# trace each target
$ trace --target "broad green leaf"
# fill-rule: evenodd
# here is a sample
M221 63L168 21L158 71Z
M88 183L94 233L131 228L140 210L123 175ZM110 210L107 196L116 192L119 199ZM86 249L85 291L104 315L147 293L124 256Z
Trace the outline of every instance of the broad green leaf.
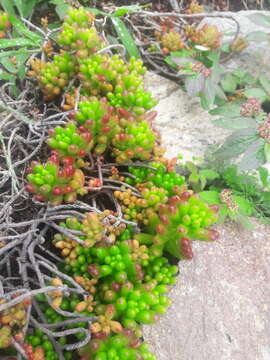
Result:
M57 14L61 20L63 19L67 11L70 6L70 5L63 0L50 0L50 3L56 6L55 9L55 10Z
M218 191L203 191L199 193L199 198L200 196L201 201L208 203L210 205L215 205L220 204L220 196Z
M36 46L36 43L29 39L21 38L16 38L12 39L0 39L0 49L4 49L12 47L16 47L31 46L33 47Z
M125 47L129 55L134 57L136 58L140 58L140 54L136 45L128 29L124 23L120 18L116 18L112 17L111 19L117 33L121 41Z
M188 76L185 80L185 87L187 92L189 96L193 97L198 95L203 89L205 84L205 78L203 74L200 73L195 76Z
M17 71L17 69L13 63L10 59L11 58L5 57L1 59L0 62L6 70L12 73L16 73Z
M267 164L269 161L270 163L270 144L266 142L265 143L264 148L264 152Z
M86 9L93 13L95 15L101 15L109 17L113 16L111 14L107 13L95 8L90 8L86 7Z
M216 89L216 97L222 100L227 101L227 97L225 93L221 87L221 86L218 85Z
M215 98L218 85L222 71L222 70L218 63L216 63L212 68L211 74L205 81L205 86L203 92L203 93L208 104L209 108L211 108L214 103Z
M227 205L223 204L224 205L221 205L219 209L218 216L219 216L218 219L217 223L222 224L223 224L225 220L228 215L228 210Z
M195 173L191 173L191 174L188 179L189 182L196 183L199 181L199 176Z
M141 9L142 7L138 5L131 5L127 6L119 7L112 15L117 17L122 16L128 13L136 11Z
M269 176L268 170L264 167L260 167L256 170L258 170L263 187L267 187L270 183L268 180L268 176Z
M204 170L200 170L199 174L201 177L201 175L210 180L212 180L216 179L220 177L219 173L216 172L216 171L209 169L202 169Z
M241 214L241 212L238 212L236 216L236 220L240 222L244 228L245 227L246 229L253 230L254 228L254 226L250 221L245 215Z
M268 97L266 93L263 89L259 88L250 88L244 92L244 95L248 97L255 97L262 101L262 102L268 99Z
M214 120L213 121L214 124L223 128L230 129L240 129L254 127L256 128L257 127L257 123L256 122L253 118L243 117L223 117L225 118L221 118Z
M253 169L255 169L264 164L265 164L266 160L264 152L264 141L261 137L250 144L243 156L243 157L238 165L239 172L240 171L247 171Z
M211 115L220 115L228 117L235 117L240 116L241 105L233 103L228 103L224 105L223 105L212 110L210 112Z
M253 142L258 139L258 137L257 132L255 128L245 128L247 129L243 129L235 131L232 135L227 138L225 142L214 154L220 159L228 159L234 157L236 157L245 151L249 145Z
M266 77L261 75L259 78L259 81L262 86L264 89L268 94L269 96L270 92L270 82Z
M258 12L259 13L254 13L250 15L249 15L246 17L254 23L258 25L266 27L270 27L270 17L267 16Z
M24 16L23 9L23 1L21 0L13 0L14 4L17 8L18 11L20 15L21 16L23 17Z
M231 73L241 79L245 77L246 74L247 73L239 68L237 68Z
M205 176L201 174L200 174L199 178L200 176L201 190L203 190L204 189L207 183L207 180Z
M235 202L237 203L238 207L241 212L242 213L247 216L252 216L254 209L252 205L249 200L241 196L239 196L233 195L232 197Z
M23 16L26 18L31 14L34 9L34 7L41 1L39 0L29 0L25 1L25 0L23 2L23 9L22 7Z
M29 30L28 29L24 24L24 23L20 21L17 17L13 16L10 16L10 21L17 31L22 34L29 38L31 40L37 43L36 44L38 46L42 38L41 35L40 35Z
M14 84L15 84L16 80L16 76L13 75L6 72L2 73L0 73L0 79L8 81Z
M255 32L251 32L247 35L246 39L249 41L268 41L269 39L269 35L262 31L253 31Z
M236 90L238 83L237 78L231 74L227 74L221 81L221 85L224 91L227 92L234 92Z
M0 3L4 10L6 12L10 15L15 15L14 5L13 1L9 0L0 0Z

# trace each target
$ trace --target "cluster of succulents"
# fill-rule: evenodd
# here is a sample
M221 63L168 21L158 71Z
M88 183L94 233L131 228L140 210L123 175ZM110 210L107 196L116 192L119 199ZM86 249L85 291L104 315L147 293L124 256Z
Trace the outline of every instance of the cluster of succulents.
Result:
M54 276L47 284L56 286L55 290L35 297L48 324L63 323L66 319L62 311L73 312L92 317L96 316L91 325L87 321L69 324L66 328L82 328L73 336L82 341L85 336L81 329L88 329L92 334L92 340L78 351L81 360L137 360L155 360L154 356L140 340L142 335L141 324L151 324L164 314L170 302L166 294L175 282L178 268L169 262L165 253L170 253L177 258L192 259L191 241L195 239L214 240L218 233L208 228L216 221L216 210L201 202L196 195L186 189L183 177L174 170L175 159L169 160L164 158L159 136L151 124L157 113L150 111L156 103L150 94L144 90L142 77L145 71L141 60L131 58L127 63L118 55L111 56L97 51L105 46L94 26L94 16L85 9L69 9L57 39L61 52L46 63L36 59L29 74L35 77L46 100L60 102L58 96L62 95L61 108L69 112L67 124L50 129L47 144L53 150L45 165L34 161L28 170L26 190L34 194L34 199L55 205L76 201L78 194L98 208L84 214L77 211L58 224L58 232L54 234L52 241L55 252L64 260L56 264L60 272L74 279L74 283L84 291L84 295L68 294L58 291L57 287L65 284L64 280ZM52 351L53 345L42 331L31 328L25 340L25 351L32 360L35 353L40 354L40 359L59 360ZM167 37L170 50L175 51L175 39L181 40L176 33ZM57 340L61 346L70 341L68 336ZM73 352L64 352L65 359L70 360ZM106 200L100 211L99 206L103 195ZM118 164L105 164L113 160Z
M185 12L187 14L195 14L204 12L204 7L197 2L196 0L192 0L187 9Z
M249 117L254 117L258 115L259 115L262 110L260 100L255 97L251 97L247 99L247 101L243 104L241 105L241 109L240 111L241 115Z
M163 36L162 37L163 54L167 54L170 52L174 52L179 50L185 48L185 44L184 41L179 33L175 31L171 31Z
M5 12L0 10L0 38L4 38L6 35L6 31L10 30L11 28L11 23L9 19L9 15Z
M55 159L51 159L54 155L43 165L37 161L33 161L30 168L28 168L28 173L27 177L28 183L26 186L27 191L34 194L37 201L44 201L49 202L54 205L57 205L64 201L68 203L76 200L78 194L85 195L86 191L84 185L85 180L83 172L79 169L74 168L73 166L68 164L61 166Z
M269 144L270 142L270 119L269 115L268 115L264 122L264 123L259 126L257 131L259 136L266 140Z
M222 35L218 30L216 26L212 25L205 24L203 27L199 28L199 29L194 26L186 26L185 31L185 35L190 42L197 45L201 45L211 50L213 50L220 47L221 45L221 37Z
M134 336L133 332L126 329L123 333L114 335L108 335L104 340L94 339L89 344L80 350L81 360L103 360L107 359L116 360L133 360L138 359L151 360L155 360L156 358L149 350L147 344L143 343L138 340Z
M42 91L44 95L44 99L48 101L53 99L61 94L62 90L66 88L70 81L75 75L76 65L73 56L67 52L62 52L58 55L54 55L52 62L45 63L39 60L35 60L31 61L32 70L28 72L29 76L33 77L39 82L39 86Z
M28 309L31 303L31 299L27 299L19 303L0 312L0 349L4 349L9 347L14 341L19 341L23 340L24 336L24 326L26 325L26 321ZM5 304L8 302L4 298L0 298L0 306ZM15 298L17 295L12 296Z

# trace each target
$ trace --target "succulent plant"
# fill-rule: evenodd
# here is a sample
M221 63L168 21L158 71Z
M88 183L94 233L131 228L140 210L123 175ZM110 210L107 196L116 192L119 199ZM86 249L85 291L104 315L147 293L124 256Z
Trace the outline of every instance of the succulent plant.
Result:
M178 32L172 30L168 33L164 34L161 39L164 53L167 54L170 52L175 52L186 47L185 43L181 36Z
M77 194L83 195L87 192L84 187L84 175L82 171L73 167L72 165L64 165L62 168L57 161L58 161L55 155L44 165L38 162L33 161L30 168L28 170L27 180L29 181L26 186L26 190L31 193L35 194L35 199L39 201L49 201L51 204L56 205L62 203L62 201L67 202L73 202L77 199Z
M201 45L211 50L218 48L221 44L221 38L222 34L218 31L218 28L214 25L210 25L206 24L202 27L198 29L194 26L186 26L185 30L185 34L188 39L193 43L197 45Z

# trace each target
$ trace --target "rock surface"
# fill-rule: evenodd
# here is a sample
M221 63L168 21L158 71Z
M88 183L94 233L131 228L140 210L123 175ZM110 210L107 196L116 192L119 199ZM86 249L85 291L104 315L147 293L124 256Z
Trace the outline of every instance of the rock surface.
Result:
M255 231L245 230L231 224L218 228L222 235L215 243L193 242L194 257L192 261L181 261L179 265L180 272L177 283L170 293L172 304L167 313L156 325L144 327L145 338L157 356L158 360L270 360L270 307L269 303L270 295L270 246L269 227L257 224Z
M185 159L191 159L193 155L203 157L204 152L209 145L218 144L222 142L232 131L220 128L214 125L211 121L214 117L201 108L198 99L189 97L177 84L153 73L147 73L145 77L145 85L153 95L159 102L155 109L159 113L155 121L155 125L161 133L163 143L166 148L166 155L171 158L177 156L179 153L183 155Z
M215 243L194 242L194 261L181 261L179 265L180 271L177 283L170 293L172 305L166 315L155 325L144 327L145 338L150 344L159 360L270 360L270 226L262 225L255 222L255 231L246 230L234 224L229 224L218 227L221 235ZM169 157L173 157L180 153L184 155L185 159L190 159L193 155L201 157L209 144L220 143L230 132L214 126L211 121L212 117L201 108L198 101L187 96L175 83L149 73L146 77L146 86L160 102L155 109L159 112L155 123L160 131ZM241 66L253 70L262 59L256 53L270 54L266 44L255 44L236 59L232 59L231 66ZM262 29L250 22L246 17L248 12L241 12L234 15L240 23L243 34ZM219 25L228 30L232 29L233 24L225 19L207 19L208 23ZM263 45L265 50L260 50Z

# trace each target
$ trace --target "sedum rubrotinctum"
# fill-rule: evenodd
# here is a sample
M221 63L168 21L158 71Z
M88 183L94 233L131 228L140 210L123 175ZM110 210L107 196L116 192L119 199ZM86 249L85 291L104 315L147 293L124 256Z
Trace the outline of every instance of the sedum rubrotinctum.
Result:
M96 317L96 321L89 326L87 322L70 325L89 329L93 335L91 341L79 349L77 353L81 360L152 360L156 358L141 339L142 333L141 324L152 324L165 312L170 303L166 294L175 281L178 268L170 264L165 254L169 253L180 259L192 259L192 241L196 239L213 241L219 234L209 228L217 219L217 209L202 202L184 183L184 178L176 173L174 167L175 161L164 158L159 136L151 123L157 114L152 110L156 102L143 86L143 75L145 71L141 60L131 58L127 63L118 55L109 56L106 52L106 43L97 32L94 25L95 16L84 8L76 9L70 8L58 36L55 50L59 50L51 61L45 62L38 60L32 61L29 75L35 78L46 101L62 103L63 109L69 112L66 126L58 126L49 130L47 145L52 151L46 163L33 162L28 170L26 190L33 194L36 201L49 202L52 206L76 201L78 196L87 202L88 192L102 191L104 183L98 175L98 168L89 164L89 158L97 165L107 183L115 184L110 193L114 201L109 209L95 210L69 217L58 225L64 230L54 234L52 243L64 262L58 264L59 271L72 277L85 290L87 297L81 300L80 295L52 294L54 307L48 304L45 296L35 297L48 323L61 322L67 319L59 313L68 310ZM39 359L58 360L59 354L42 331L29 329L24 346L31 359L35 360L35 350L39 355ZM9 344L10 333L4 323L0 329L5 335L4 347ZM62 352L65 359L75 358L75 350ZM68 236L67 231L77 231L79 242ZM68 342L68 338L53 339L60 344ZM84 333L77 333L76 338L84 339ZM114 161L114 165L106 166L106 162ZM122 221L117 220L121 212Z

